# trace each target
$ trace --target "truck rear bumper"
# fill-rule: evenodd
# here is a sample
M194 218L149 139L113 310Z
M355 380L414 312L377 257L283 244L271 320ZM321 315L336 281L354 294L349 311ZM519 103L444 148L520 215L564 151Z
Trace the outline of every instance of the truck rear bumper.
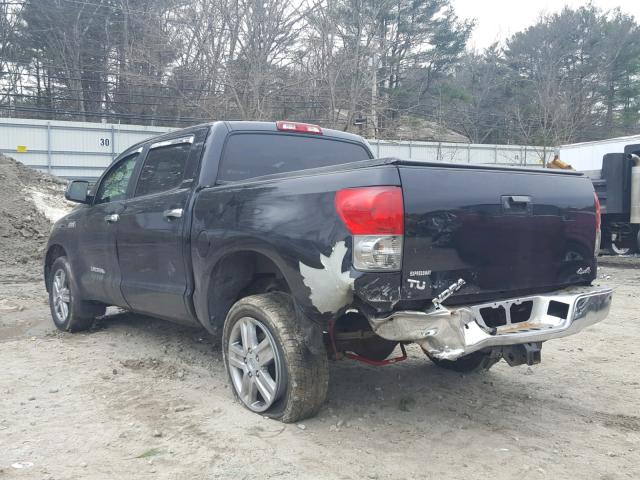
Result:
M453 360L473 352L487 348L499 347L532 342L539 342L571 335L606 318L612 298L612 289L604 287L573 287L545 294L510 299L475 305L456 306L451 308L441 307L426 312L418 311L398 311L385 318L370 318L369 322L376 334L388 340L416 342L433 357L440 359Z

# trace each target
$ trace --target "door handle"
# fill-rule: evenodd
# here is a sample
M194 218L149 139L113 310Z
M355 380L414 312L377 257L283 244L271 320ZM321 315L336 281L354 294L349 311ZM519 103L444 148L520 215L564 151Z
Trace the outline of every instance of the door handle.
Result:
M183 214L183 209L181 208L176 208L172 209L164 210L163 215L164 217L169 220L182 218Z
M119 219L119 215L117 214L109 214L104 217L105 222L110 223L114 223L118 221Z

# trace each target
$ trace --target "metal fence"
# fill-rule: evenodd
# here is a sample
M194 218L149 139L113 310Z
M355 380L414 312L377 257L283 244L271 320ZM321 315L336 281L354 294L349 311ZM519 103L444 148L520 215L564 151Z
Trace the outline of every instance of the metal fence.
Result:
M113 124L0 118L0 151L31 167L68 178L97 178L116 156L131 145L150 137L171 131L171 128Z
M27 165L65 178L97 178L116 156L131 145L150 137L171 131L168 127L58 121L0 118L0 152L7 154ZM456 143L369 140L376 157L394 157L424 161L436 161L460 163L541 166L543 157L549 160L552 153L548 148L528 146L470 144Z
M541 167L544 159L549 162L553 156L553 149L533 146L476 144L460 143L369 140L371 146L377 157L395 157L420 161L481 164L516 165L520 166Z

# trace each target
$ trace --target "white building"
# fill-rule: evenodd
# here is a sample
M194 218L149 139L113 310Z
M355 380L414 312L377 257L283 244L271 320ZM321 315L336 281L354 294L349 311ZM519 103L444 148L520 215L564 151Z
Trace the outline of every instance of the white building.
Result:
M608 153L623 153L625 146L632 144L640 144L640 135L620 137L605 140L586 142L559 146L560 158L563 162L570 164L574 169L582 171L597 170L601 170L603 156Z

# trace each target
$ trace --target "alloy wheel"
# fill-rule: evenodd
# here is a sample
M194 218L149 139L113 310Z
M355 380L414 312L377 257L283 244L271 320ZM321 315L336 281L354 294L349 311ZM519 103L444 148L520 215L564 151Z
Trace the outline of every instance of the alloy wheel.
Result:
M70 310L70 304L71 300L68 279L65 269L58 269L53 276L52 289L52 297L55 314L59 323L64 323L68 318Z
M619 242L619 237L615 234L611 234L611 251L616 255L621 256L628 255L633 249L628 246L624 246L617 244L623 242Z
M284 366L283 361L279 353L273 336L264 324L256 319L249 317L243 317L236 322L232 329L229 339L227 350L228 365L233 385L238 396L249 409L256 412L263 412L270 408L280 397L286 382Z

